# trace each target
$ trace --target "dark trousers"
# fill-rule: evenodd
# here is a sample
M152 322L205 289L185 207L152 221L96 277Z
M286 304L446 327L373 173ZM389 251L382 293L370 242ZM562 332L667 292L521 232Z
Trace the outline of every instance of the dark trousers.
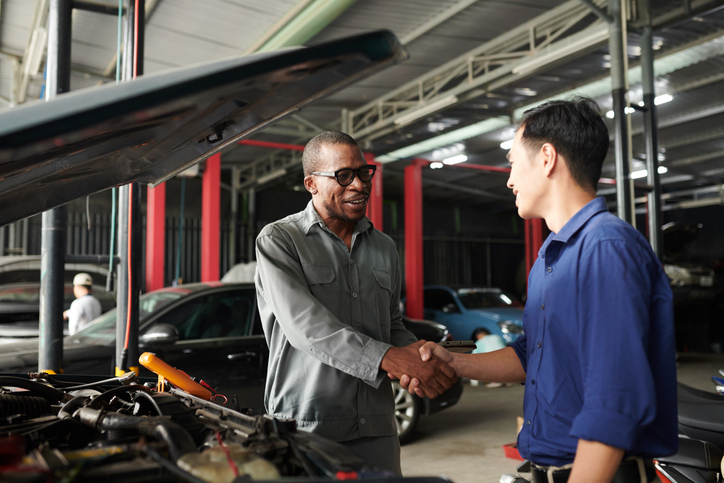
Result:
M645 479L642 480L640 466L637 459L627 459L622 462L614 476L612 483L641 483L642 481L651 482L657 477L652 459L644 459L643 463L645 475ZM552 482L549 478L549 470L540 467L532 466L532 482L535 483L566 483L570 475L571 469L556 470L552 472Z

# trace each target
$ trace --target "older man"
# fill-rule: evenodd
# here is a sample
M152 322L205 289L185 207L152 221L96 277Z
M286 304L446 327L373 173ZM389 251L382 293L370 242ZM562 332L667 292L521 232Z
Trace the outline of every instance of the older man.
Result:
M421 343L403 327L399 305L401 278L398 256L394 241L374 228L365 214L376 166L367 164L357 143L348 135L337 132L324 132L309 142L303 152L304 183L312 198L305 210L266 226L257 237L257 271L255 279L260 312L270 354L265 400L266 409L272 415L296 419L298 427L343 443L371 465L400 474L400 452L394 416L394 401L388 374L395 377L415 373L424 394L435 398L457 379L453 370L437 358L423 364L418 353Z

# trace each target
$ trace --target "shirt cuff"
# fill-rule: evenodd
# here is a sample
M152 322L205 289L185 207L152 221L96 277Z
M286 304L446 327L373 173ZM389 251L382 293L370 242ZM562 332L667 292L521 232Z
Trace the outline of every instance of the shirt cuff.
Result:
M600 443L627 451L632 450L640 432L639 425L634 421L614 411L605 408L585 409L574 419L570 435L576 438Z
M388 377L386 372L382 371L380 367L383 358L392 345L373 340L370 340L365 349L364 357L370 361L370 366L377 369L365 375L360 379L367 384L377 389L384 379Z

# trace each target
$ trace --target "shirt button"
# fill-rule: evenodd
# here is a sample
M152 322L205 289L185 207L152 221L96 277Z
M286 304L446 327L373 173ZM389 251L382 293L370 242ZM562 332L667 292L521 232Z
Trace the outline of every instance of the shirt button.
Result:
M529 420L527 420L526 423L526 425L530 426L531 425L531 421Z
M545 306L544 304L541 304L541 310L544 310Z
M354 292L353 294L352 292L352 297L356 299L358 296L356 292Z
M366 422L364 418L361 418L360 420L360 424L365 424L365 422Z
M542 345L542 343L540 342L539 343L538 341L537 346L539 349Z
M550 267L547 267L547 272L550 273L552 272L552 267L548 266Z
M353 264L354 262L351 258L349 261L350 264Z
M531 384L534 385L535 385L536 381L535 383L535 379L531 379Z

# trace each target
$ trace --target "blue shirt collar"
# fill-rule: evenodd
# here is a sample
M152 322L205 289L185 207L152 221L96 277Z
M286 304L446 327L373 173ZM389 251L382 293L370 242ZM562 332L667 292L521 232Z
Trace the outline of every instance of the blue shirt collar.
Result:
M553 241L558 241L563 243L567 243L569 239L579 231L592 217L601 212L608 210L606 202L604 197L597 197L588 203L582 208L570 219L565 224L558 233L552 233L546 240L539 251L539 256L544 255L549 244Z
M332 233L314 207L313 202L310 200L303 213L303 230L306 236L308 235L310 230L313 226L318 225L323 229L331 233ZM373 226L370 220L365 216L355 224L354 234L369 230Z

